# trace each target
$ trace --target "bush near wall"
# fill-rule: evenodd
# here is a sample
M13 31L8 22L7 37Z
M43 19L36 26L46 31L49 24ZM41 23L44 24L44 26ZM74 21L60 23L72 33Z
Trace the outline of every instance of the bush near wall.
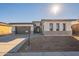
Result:
M76 24L72 25L72 30L73 34L79 35L79 24Z

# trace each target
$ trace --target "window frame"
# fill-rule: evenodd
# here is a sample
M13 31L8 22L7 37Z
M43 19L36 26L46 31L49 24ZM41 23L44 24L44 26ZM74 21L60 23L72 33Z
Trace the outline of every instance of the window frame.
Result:
M63 31L66 31L66 23L63 23Z
M49 26L50 27L49 30L52 31L53 31L53 23L50 23Z
M56 23L56 31L60 31L60 23Z

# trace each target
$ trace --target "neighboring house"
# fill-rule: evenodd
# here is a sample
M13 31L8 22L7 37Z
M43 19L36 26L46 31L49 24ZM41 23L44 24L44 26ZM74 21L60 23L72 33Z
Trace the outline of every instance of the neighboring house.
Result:
M40 33L46 36L71 36L72 34L72 28L71 27L74 22L78 22L77 19L43 19L40 21L34 21L31 23L10 23L11 26L13 26L13 30L15 34L26 34L26 30L27 31L31 33L29 34Z
M15 37L15 36L12 31L12 26L7 23L0 22L0 42L8 42L14 39Z
M12 34L12 28L9 24L1 22L0 23L0 36L11 34Z

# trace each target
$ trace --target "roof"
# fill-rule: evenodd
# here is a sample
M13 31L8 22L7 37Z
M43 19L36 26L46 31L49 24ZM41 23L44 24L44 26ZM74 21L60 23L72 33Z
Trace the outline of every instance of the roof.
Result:
M31 23L8 23L11 24L33 24Z
M41 21L76 21L78 19L41 19Z
M40 23L42 21L32 21L32 23Z
M0 22L0 25L5 26L10 26L8 23Z

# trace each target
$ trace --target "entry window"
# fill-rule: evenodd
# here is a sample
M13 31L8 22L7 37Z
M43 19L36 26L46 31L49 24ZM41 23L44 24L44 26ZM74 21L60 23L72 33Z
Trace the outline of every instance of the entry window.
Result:
M59 23L57 23L56 26L56 31L59 31Z
M36 26L36 24L33 25Z
M63 23L63 31L66 31L66 25L67 24Z
M51 23L49 24L50 30L51 31L53 31L53 23Z

